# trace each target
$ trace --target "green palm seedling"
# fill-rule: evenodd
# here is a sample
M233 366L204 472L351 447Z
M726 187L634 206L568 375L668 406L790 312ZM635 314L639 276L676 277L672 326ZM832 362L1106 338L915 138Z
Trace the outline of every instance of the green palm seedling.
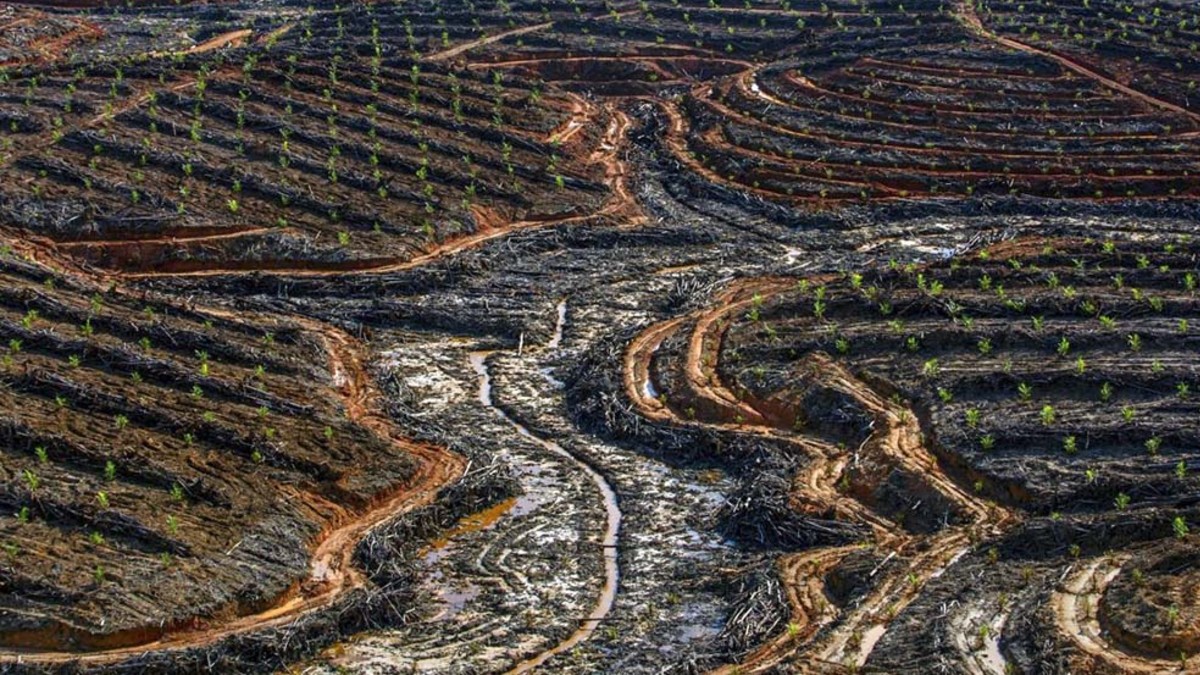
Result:
M1123 492L1117 492L1117 496L1112 501L1112 506L1115 506L1117 510L1123 510L1129 508L1129 503L1130 499L1128 495Z
M932 358L926 361L925 361L922 367L922 372L924 376L931 378L937 377L940 371L940 367L937 358ZM914 338L910 338L912 341Z
M1039 415L1041 422L1044 426L1049 426L1055 423L1058 415L1052 405L1047 404L1042 407Z
M1136 333L1132 333L1127 336L1128 345L1133 352L1140 352L1142 345L1142 340L1140 335Z
M966 411L965 416L967 426L972 429L977 428L981 419L981 412L976 408L971 408Z
M1157 456L1161 450L1162 440L1160 436L1153 436L1145 442L1145 446L1150 455Z
M1064 451L1068 454L1075 454L1077 451L1077 436L1071 435L1064 438L1063 443Z

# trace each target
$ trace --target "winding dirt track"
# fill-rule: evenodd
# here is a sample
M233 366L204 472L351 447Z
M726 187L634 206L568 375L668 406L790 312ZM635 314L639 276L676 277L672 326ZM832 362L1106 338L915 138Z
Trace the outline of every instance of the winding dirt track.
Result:
M749 401L739 400L720 380L715 363L730 317L748 309L754 303L792 287L789 279L763 279L734 282L707 308L654 324L630 341L622 366L625 392L641 415L665 423L765 435L797 445L811 460L794 482L798 507L818 513L829 512L871 528L876 549L904 561L885 575L858 606L839 612L824 595L823 575L856 547L823 548L782 557L779 576L784 583L792 614L788 629L747 656L740 664L716 670L721 674L766 672L802 653L804 662L792 662L804 672L818 672L823 664L861 666L895 614L918 596L921 587L967 551L979 535L996 533L1016 523L1017 515L959 488L922 444L920 427L914 412L885 399L842 366L820 353L807 357L813 378L851 397L875 418L874 432L862 448L881 455L888 462L924 478L933 489L956 504L971 519L967 525L946 528L930 537L909 534L856 499L840 493L835 486L847 464L846 452L820 440L778 428ZM650 365L661 344L684 326L692 324L683 372L687 398L708 402L715 417L711 420L684 418L658 396Z
M572 101L572 108L571 115L557 128L547 135L546 142L562 145L568 141L590 121L595 111L595 106L578 94L568 93Z
M834 623L838 617L838 610L827 598L823 581L826 574L857 548L852 546L820 549L807 552L786 555L779 561L779 572L791 610L791 617L785 631L753 651L737 666L727 666L714 671L722 675L732 675L736 673L763 672L776 666L797 651L811 644L821 629Z
M203 42L196 44L189 48L173 52L152 52L148 55L152 58L159 58L169 56L173 54L199 54L229 46L241 46L247 43L254 33L251 29L239 29L217 35Z
M1101 558L1081 563L1078 569L1070 569L1053 596L1051 604L1056 624L1063 635L1068 636L1081 651L1124 673L1200 672L1194 663L1191 667L1176 660L1166 660L1133 654L1112 643L1107 639L1098 619L1099 608L1106 589L1121 572L1127 556Z

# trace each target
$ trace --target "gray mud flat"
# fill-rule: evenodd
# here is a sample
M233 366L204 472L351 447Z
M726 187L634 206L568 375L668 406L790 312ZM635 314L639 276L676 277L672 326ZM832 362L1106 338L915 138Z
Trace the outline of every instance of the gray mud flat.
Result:
M372 672L394 672L409 669L448 673L503 669L553 646L570 634L590 611L604 579L601 537L605 521L603 504L594 482L571 461L525 434L491 408L477 405L486 394L483 378L467 363L476 356L463 344L449 344L439 355L429 343L384 351L383 364L415 398L416 406L452 438L458 433L499 452L499 459L509 468L519 484L519 495L501 504L485 527L450 536L425 550L417 565L427 603L426 616L401 630L371 634L338 646L329 663Z

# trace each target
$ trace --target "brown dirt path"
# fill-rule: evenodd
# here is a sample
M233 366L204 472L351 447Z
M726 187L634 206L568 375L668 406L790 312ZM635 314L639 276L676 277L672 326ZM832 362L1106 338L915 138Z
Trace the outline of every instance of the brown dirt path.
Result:
M766 435L795 443L812 461L794 481L796 507L836 513L872 529L874 549L904 559L904 563L888 573L858 606L840 613L831 607L823 585L823 575L855 547L826 548L783 556L779 566L792 614L789 626L736 665L715 670L719 674L767 672L803 652L804 660L792 662L802 672L819 672L828 665L861 665L898 611L917 597L923 585L964 553L980 535L998 532L1017 522L1017 515L959 487L923 445L919 424L913 411L888 401L832 359L816 353L810 357L815 375L825 384L851 396L877 419L869 445L903 469L925 477L931 487L968 513L972 522L928 536L909 535L859 501L838 491L835 484L847 465L845 453L817 440L771 427L768 414L744 412L753 403L737 399L719 380L715 362L729 317L745 310L754 302L792 287L785 279L737 281L707 308L651 325L629 343L622 365L625 391L638 412L647 418L678 425L690 425ZM703 397L723 409L722 416L739 422L682 419L671 407L654 396L651 363L660 344L689 322L694 321L683 368L689 395ZM829 631L817 633L840 616L841 621Z
M1106 589L1121 572L1128 556L1106 556L1094 560L1078 563L1078 567L1069 569L1051 598L1051 606L1058 629L1086 654L1124 673L1200 673L1200 663L1189 663L1133 654L1114 646L1107 638L1098 616Z
M424 57L428 61L441 61L451 59L467 51L511 37L548 29L555 24L551 21L532 25L520 27L467 42Z

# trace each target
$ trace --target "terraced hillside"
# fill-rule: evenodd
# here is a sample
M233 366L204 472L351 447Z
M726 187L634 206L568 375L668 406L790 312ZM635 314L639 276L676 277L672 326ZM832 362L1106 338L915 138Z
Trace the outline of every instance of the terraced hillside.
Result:
M1146 91L1191 113L1196 113L1195 99L1198 64L1195 43L1198 34L1196 9L1186 3L1173 2L1138 5L1105 4L1092 6L1090 2L1047 2L1027 3L1022 10L1020 3L990 1L976 4L985 12L987 27L997 35L1076 63L1105 75L1115 81L1136 90Z
M19 257L9 248L3 262L3 319L4 472L5 608L2 638L6 647L77 650L140 644L199 616L245 613L318 601L352 575L335 543L399 508L396 488L425 481L429 460L392 435L391 425L374 414L357 342L343 332L300 319L246 318L233 311L199 310L175 301L103 288ZM305 548L315 546L311 577Z
M1197 491L1197 193L1196 28L1192 8L1180 2L867 0L417 1L315 5L284 0L216 3L21 3L0 13L0 655L5 672L1122 673L1194 672Z
M13 218L33 232L74 249L78 257L108 269L143 273L282 268L349 269L374 268L428 258L447 247L487 238L492 231L597 215L608 194L599 160L592 156L608 121L606 113L576 96L541 91L535 84L505 75L446 68L385 49L380 35L396 27L360 11L333 22L321 14L303 29L273 31L256 39L264 46L240 57L176 54L175 58L63 68L9 81L26 93L15 110L6 160L14 179L5 185ZM318 51L318 59L298 59L304 51ZM347 31L346 22L362 22L356 32Z

